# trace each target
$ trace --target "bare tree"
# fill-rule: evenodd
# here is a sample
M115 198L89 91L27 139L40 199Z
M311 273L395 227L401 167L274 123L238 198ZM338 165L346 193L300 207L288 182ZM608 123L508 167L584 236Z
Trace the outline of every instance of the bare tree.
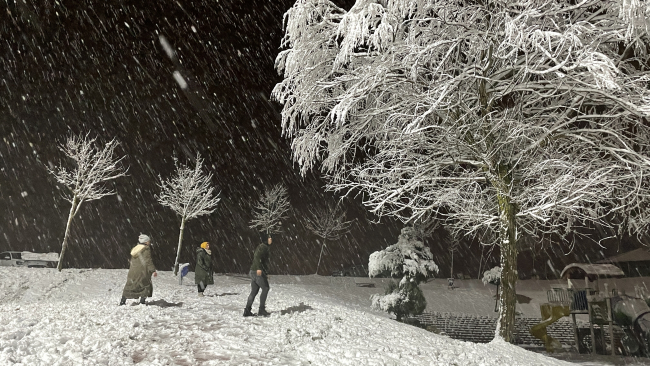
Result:
M516 297L518 238L523 234L536 238L546 235L569 238L580 237L579 228L592 223L638 233L649 227L650 128L650 90L646 86L649 79L647 18L650 11L642 2L556 0L515 2L433 1L358 1L348 12L327 0L299 0L285 15L286 33L275 65L285 79L274 88L273 97L284 105L282 116L283 134L292 140L293 155L304 173L318 164L331 179L330 189L364 193L365 204L376 214L397 216L406 222L439 211L452 235L470 235L500 247L501 264L500 315L496 335L509 342L513 339Z
M61 165L53 169L47 169L56 179L60 183L67 187L71 193L71 196L64 196L66 200L72 203L67 222L57 269L61 272L63 264L63 259L67 249L70 226L81 205L86 201L96 200L106 196L115 194L115 191L107 187L104 182L124 176L127 172L119 165L124 157L116 157L114 150L120 144L114 139L105 144L101 150L96 149L95 144L96 138L90 138L88 133L84 136L74 135L68 138L65 144L60 144L60 149L66 156L74 161L75 167L69 170Z
M306 224L307 228L322 239L321 249L317 266L316 273L317 275L321 261L323 252L327 241L337 240L350 231L350 225L352 221L345 221L346 212L342 210L342 209L338 203L336 205L329 203L327 205L313 209L310 209L310 214L306 219Z
M267 189L261 197L258 203L254 208L252 213L254 218L250 222L251 225L248 227L267 233L276 233L281 231L282 220L287 218L286 214L290 208L287 188L281 184L276 184L272 189Z
M174 274L177 275L184 230L186 221L188 221L199 216L210 214L215 210L217 204L220 200L219 193L214 194L214 188L211 183L212 177L211 173L206 174L202 171L203 165L203 160L199 154L197 154L195 168L180 164L175 159L176 173L170 178L165 180L159 177L160 181L159 186L162 192L156 198L161 205L171 208L181 219L177 251L174 267Z

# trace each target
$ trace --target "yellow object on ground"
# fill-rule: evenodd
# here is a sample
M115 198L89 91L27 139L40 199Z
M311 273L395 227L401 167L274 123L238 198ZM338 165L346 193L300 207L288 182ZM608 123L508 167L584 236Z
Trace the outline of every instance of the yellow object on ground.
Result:
M561 348L561 343L557 340L547 334L547 326L566 316L570 315L570 309L569 305L565 305L545 303L540 305L540 310L543 321L530 328L530 334L543 341L547 352L552 353L557 349Z

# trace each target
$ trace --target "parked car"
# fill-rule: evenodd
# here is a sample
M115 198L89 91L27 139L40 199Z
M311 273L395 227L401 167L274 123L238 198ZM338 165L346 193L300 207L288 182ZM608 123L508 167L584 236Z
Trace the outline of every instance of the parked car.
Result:
M56 268L58 264L58 254L54 253L38 253L14 251L0 252L0 266L16 266L34 268Z

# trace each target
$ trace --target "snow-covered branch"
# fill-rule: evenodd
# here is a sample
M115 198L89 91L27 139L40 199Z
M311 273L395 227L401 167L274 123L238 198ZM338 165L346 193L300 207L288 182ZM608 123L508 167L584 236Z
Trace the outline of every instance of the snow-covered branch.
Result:
M370 277L375 277L381 275L389 275L393 277L401 278L401 284L414 281L418 283L427 278L431 277L439 271L438 267L433 260L433 256L429 248L424 246L422 242L417 239L416 234L412 227L405 227L402 230L397 243L390 246L385 249L375 252L370 255L368 269Z
M500 281L502 269L498 266L496 266L489 270L484 272L482 279L483 284L490 284L497 285Z
M161 192L156 198L161 205L169 207L180 216L186 220L213 213L217 204L220 200L219 193L214 194L214 188L212 185L212 173L203 173L203 160L199 154L197 154L195 168L180 164L176 160L176 174L166 180L159 176L160 181L159 185Z
M65 198L71 203L76 199L78 203L75 214L82 202L96 200L106 196L115 194L115 191L108 187L103 183L126 175L126 171L119 165L124 158L115 156L115 149L120 143L114 139L105 144L101 150L97 149L95 145L96 138L90 138L87 133L85 136L74 135L68 138L65 143L60 145L60 149L66 156L74 161L75 168L68 169L61 165L49 171L56 179L60 183L67 187L73 195Z

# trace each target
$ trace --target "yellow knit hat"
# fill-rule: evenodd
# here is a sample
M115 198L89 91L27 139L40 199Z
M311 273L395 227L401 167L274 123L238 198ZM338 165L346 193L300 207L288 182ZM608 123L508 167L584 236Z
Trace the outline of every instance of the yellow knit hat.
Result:
M201 243L200 247L204 249L207 249L207 247L209 243L208 242L205 242Z

